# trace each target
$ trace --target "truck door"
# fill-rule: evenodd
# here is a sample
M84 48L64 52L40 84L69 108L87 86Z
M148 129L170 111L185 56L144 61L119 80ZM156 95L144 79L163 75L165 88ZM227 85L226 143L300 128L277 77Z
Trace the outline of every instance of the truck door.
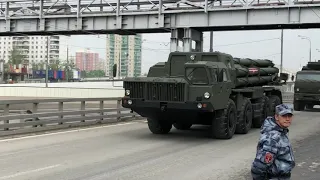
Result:
M229 97L231 93L232 83L226 69L224 68L220 68L219 71L217 81L217 85L215 90L216 94L215 101L218 102L215 107L219 109L225 108L227 104Z

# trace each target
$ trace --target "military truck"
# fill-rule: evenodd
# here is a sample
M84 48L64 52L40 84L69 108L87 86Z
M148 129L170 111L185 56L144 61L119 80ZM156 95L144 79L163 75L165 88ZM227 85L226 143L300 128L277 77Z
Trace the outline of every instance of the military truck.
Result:
M269 60L258 60L234 58L228 54L220 52L173 52L169 54L168 62L159 62L150 68L147 77L135 77L125 78L123 86L125 90L125 94L122 100L122 106L130 109L147 119L149 130L155 134L164 134L169 133L173 126L179 130L188 130L193 124L210 125L210 129L209 133L212 138L229 139L233 137L234 133L248 133L251 127L259 128L267 116L272 114L274 107L282 102L282 92L275 87L286 82L288 75L284 73L278 76L279 69ZM114 69L114 77L116 74L116 66Z
M320 105L320 61L316 62L308 62L306 66L303 66L301 70L296 73L296 79L294 85L294 103L293 101L295 111L300 111L305 110L305 108L309 109L313 108L314 105Z

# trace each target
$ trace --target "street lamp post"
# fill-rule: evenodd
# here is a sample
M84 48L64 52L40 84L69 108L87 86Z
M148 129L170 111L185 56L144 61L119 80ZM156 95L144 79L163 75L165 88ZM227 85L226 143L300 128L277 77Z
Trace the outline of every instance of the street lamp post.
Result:
M46 68L46 76L45 80L46 84L46 87L48 87L48 75L49 69L48 71L49 66L49 62L50 50L49 52L50 48L49 50L50 42L49 43L50 39L50 38L51 37L47 36L47 50L46 48L47 53Z
M300 37L302 39L308 40L309 42L310 47L309 48L309 62L311 62L311 55L312 51L311 53L312 46L311 39L309 37L298 35L298 37Z
M0 79L1 79L0 83L2 84L4 81L4 66L5 60L4 59L0 59L0 70L1 74Z
M281 29L281 58L280 69L280 73L282 73L283 69L283 29Z

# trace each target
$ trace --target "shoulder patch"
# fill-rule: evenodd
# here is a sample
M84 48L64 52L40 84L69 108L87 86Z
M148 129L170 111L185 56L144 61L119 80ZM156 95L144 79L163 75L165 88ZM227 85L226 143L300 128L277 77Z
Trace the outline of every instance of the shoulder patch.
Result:
M273 155L269 152L266 152L265 157L265 161L266 163L270 163L273 159Z

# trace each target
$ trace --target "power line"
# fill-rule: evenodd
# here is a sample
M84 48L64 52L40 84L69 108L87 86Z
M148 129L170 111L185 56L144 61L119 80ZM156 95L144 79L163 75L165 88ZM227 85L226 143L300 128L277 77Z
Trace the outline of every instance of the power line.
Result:
M219 47L230 46L244 44L248 44L253 43L266 41L275 40L277 39L280 40L280 38L272 38L268 39L264 39L252 41L243 42L237 43L227 44L221 45L217 45L213 47Z

